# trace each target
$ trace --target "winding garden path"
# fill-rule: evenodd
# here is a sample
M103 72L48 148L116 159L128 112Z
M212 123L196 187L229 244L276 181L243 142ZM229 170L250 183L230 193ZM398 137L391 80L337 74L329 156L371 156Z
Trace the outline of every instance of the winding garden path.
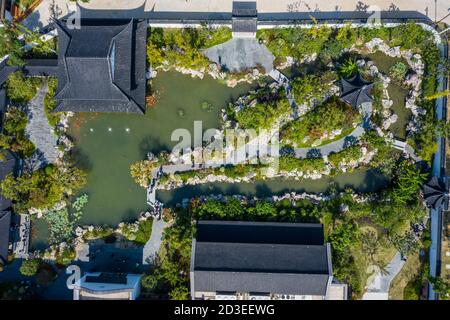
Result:
M48 84L46 80L44 82L34 98L27 104L29 122L26 127L26 133L36 147L36 155L37 153L41 165L55 162L58 156L57 143L57 138L53 132L52 128L49 124L44 111L44 98L48 91Z
M163 231L169 224L163 221L163 219L154 219L153 222L151 236L147 243L144 245L143 252L143 264L152 264L157 254L162 243Z
M363 295L362 300L388 300L388 295L391 282L400 271L404 265L405 261L401 259L401 255L398 251L394 257L386 267L384 273L380 270L375 274L372 280L369 284L366 293Z

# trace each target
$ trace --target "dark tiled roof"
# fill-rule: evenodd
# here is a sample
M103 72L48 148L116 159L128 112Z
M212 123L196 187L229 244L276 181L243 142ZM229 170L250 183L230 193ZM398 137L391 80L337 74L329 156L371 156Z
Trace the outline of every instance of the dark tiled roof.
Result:
M8 255L9 239L9 233L11 217L11 213L9 212L0 212L0 263L5 264L7 260Z
M9 173L13 173L15 168L16 162L16 158L10 153L12 152L7 151L5 160L1 161L0 162L0 183L2 182ZM10 208L11 206L11 202L10 200L3 197L0 189L0 213Z
M435 209L442 207L445 211L449 209L450 196L449 179L442 180L441 178L433 177L423 186L424 197L428 205L429 206Z
M3 115L6 109L7 100L6 95L6 90L4 88L0 87L0 121L3 119Z
M85 282L90 283L99 283L120 284L127 284L127 276L126 274L118 273L108 273L102 272L104 273L101 273L97 276L88 275L85 279Z
M193 248L191 266L193 273L195 291L217 292L221 291L294 294L303 295L325 295L330 277L332 273L331 268L329 245L323 243L323 226L313 224L305 224L246 222L234 222L200 221L197 225L197 235Z
M232 9L232 13L233 17L256 17L257 15L256 1L233 1Z
M358 72L353 78L349 79L345 79L343 78L340 80L341 94L340 96L342 100L355 107L367 102L373 102L373 98L371 97L370 92L375 84L365 81Z
M320 224L296 223L264 222L249 222L237 221L233 222L225 221L203 221L198 222L197 227L196 238L197 242L224 242L247 243L272 243L283 244L314 245L324 245L323 226Z
M233 18L232 21L232 32L256 32L257 30L257 20L252 18Z
M320 274L265 273L243 272L198 271L195 271L194 276L195 290L207 292L243 292L266 293L291 294L302 295L315 295L320 296L325 295L327 289L328 275Z
M69 30L61 21L56 23L59 39L59 74L58 89L55 97L57 104L54 112L64 111L87 112L121 112L144 113L145 109L145 57L146 25L144 21L128 20L82 20L80 29Z
M289 273L324 274L328 274L328 270L326 246L322 245L315 245L311 246L303 245L285 245L273 244L231 243L197 242L195 250L195 270L236 271L246 272Z

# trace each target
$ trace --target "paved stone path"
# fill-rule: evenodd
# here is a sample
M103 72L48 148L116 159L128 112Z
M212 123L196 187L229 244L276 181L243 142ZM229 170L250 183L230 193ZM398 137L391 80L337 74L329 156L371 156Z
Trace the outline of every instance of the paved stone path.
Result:
M153 221L151 236L148 242L144 245L143 252L143 264L152 264L158 252L162 242L163 232L164 230L169 224L163 221L163 219L159 219L159 220L155 218Z
M362 300L388 300L388 295L391 282L400 271L404 265L405 261L401 259L401 255L398 251L395 256L387 266L386 269L386 273L378 272L374 277L371 283L369 283L366 293L363 295Z
M48 123L48 121L44 111L44 98L48 90L48 83L45 81L41 88L38 91L35 97L27 104L29 120L26 129L26 133L37 148L36 153L39 155L41 166L49 163L53 163L56 161L58 152L57 149L57 138L54 134L52 128Z
M208 59L233 72L238 72L254 68L260 64L267 72L273 69L273 62L275 58L265 45L259 44L257 39L253 38L234 38L226 42L212 47L205 50L205 54Z

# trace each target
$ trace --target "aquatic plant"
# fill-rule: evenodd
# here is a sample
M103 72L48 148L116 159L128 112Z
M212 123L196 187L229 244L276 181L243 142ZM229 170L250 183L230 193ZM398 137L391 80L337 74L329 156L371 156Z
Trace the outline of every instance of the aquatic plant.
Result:
M204 101L206 102L202 102L201 107L203 111L210 112L213 110L213 105L211 103Z

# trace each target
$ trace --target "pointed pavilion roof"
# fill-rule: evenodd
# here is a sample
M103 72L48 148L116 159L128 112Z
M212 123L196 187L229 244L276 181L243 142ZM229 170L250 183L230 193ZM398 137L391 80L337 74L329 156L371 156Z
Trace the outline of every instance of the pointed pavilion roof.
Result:
M353 106L353 107L357 107L361 104L374 101L370 93L375 83L371 83L364 80L358 72L353 78L347 79L341 78L340 83L341 93L340 98L345 102Z
M449 180L445 178L444 179L435 177L432 177L423 187L423 189L425 200L428 206L434 209L442 208L445 212L449 210L450 195L450 191Z

